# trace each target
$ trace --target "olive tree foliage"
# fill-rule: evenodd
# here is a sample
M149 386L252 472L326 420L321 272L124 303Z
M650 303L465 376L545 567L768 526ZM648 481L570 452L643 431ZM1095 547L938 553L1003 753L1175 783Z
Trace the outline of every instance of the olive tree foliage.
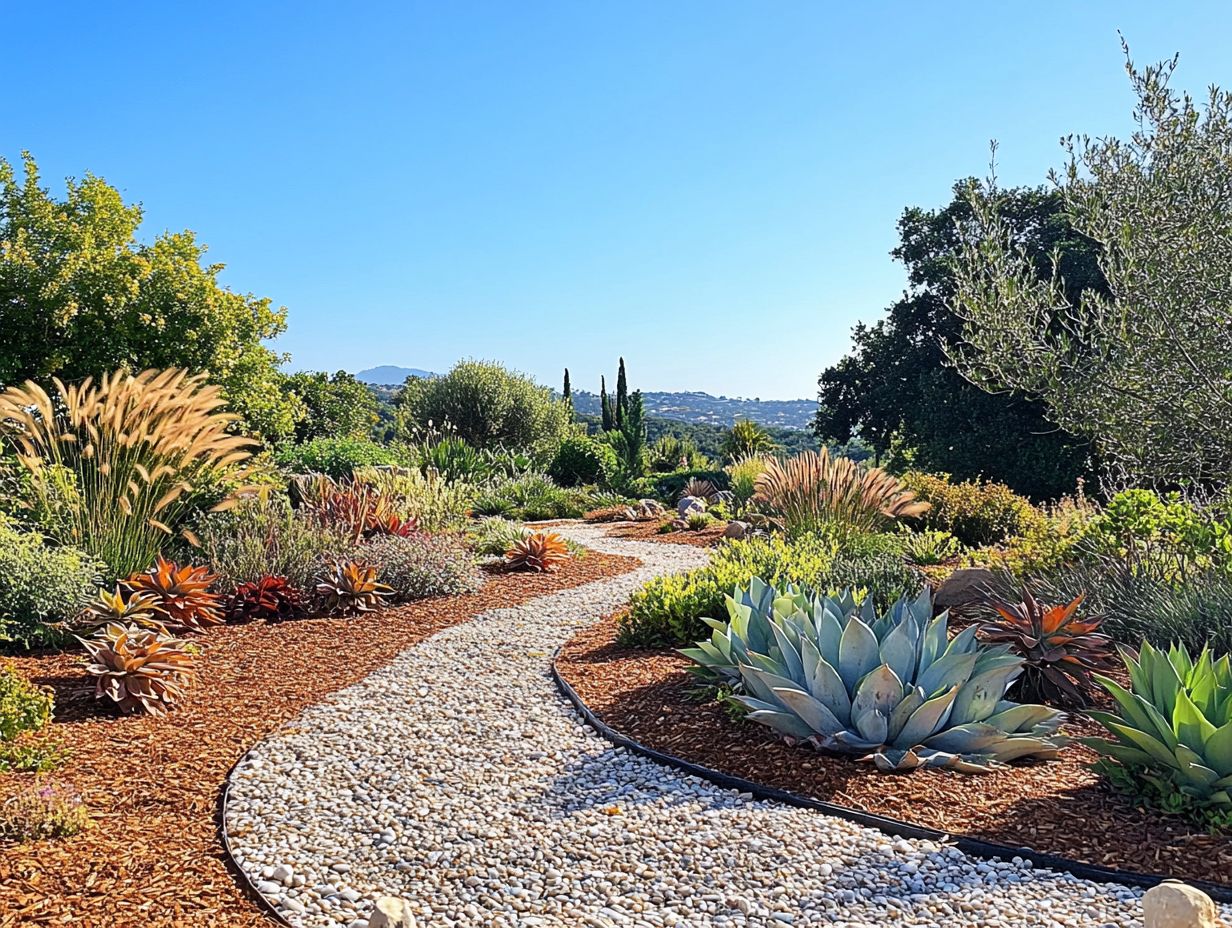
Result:
M67 181L63 199L57 199L42 185L35 158L24 153L24 178L19 178L11 164L0 158L0 384L14 385L30 378L47 387L50 376L71 382L121 369L182 368L205 374L222 389L229 406L244 418L243 429L270 439L289 436L300 409L281 389L278 366L283 359L264 344L285 330L286 312L267 299L231 292L216 281L223 265L202 263L206 248L188 231L163 233L146 245L135 238L143 216L140 205L125 204L119 191L94 175Z
M1135 114L1137 128L1128 139L1066 138L1067 165L1051 175L1075 229L1101 244L1100 262L1108 291L1084 290L1076 301L1067 301L1060 273L1040 277L994 207L997 193L995 177L970 189L973 214L956 267L955 311L964 321L962 337L947 348L961 371L973 382L991 391L1013 390L1042 398L1051 421L1072 433L1088 436L1120 482L1193 487L1232 478L1232 222L1232 95L1212 86L1204 107L1168 86L1178 59L1138 70L1126 53L1126 68L1138 98Z
M470 360L459 362L445 375L432 378L408 378L397 400L400 434L412 439L426 432L447 430L479 448L501 447L531 449L552 447L571 430L572 412L570 403L554 398L551 389L539 385L526 375L510 370L495 362Z

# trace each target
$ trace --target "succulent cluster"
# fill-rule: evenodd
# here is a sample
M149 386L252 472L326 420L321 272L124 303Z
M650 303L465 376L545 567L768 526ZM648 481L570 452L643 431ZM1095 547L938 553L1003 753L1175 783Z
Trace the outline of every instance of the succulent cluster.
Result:
M92 638L79 639L91 658L86 670L96 677L96 698L110 698L122 712L144 711L160 716L183 695L185 687L195 679L197 659L185 642L154 629L111 622Z
M307 611L307 604L302 592L290 584L285 576L265 576L256 581L251 581L240 584L228 602L227 617L229 621L245 621L258 620L279 621L299 617Z
M123 585L130 593L143 595L149 599L148 606L157 622L166 628L175 631L198 631L223 622L222 598L209 590L217 578L204 567L181 566L158 555L154 566L145 572L133 574L123 581Z
M387 585L378 581L376 568L354 560L339 560L317 578L316 591L327 611L339 615L356 615L375 611L381 608L393 594L393 590Z
M558 534L550 532L533 532L516 541L505 555L507 564L514 569L524 569L539 572L549 572L569 558L568 548L564 539Z
M749 718L772 728L792 741L862 757L884 771L904 771L927 765L969 772L986 771L1023 757L1053 758L1062 744L1056 733L1063 719L1061 713L1041 705L1022 705L1004 699L1006 690L1022 671L1023 661L1005 648L979 644L974 626L949 640L946 614L934 618L927 590L914 600L902 598L879 618L869 597L858 603L850 592L828 597L791 584L779 591L756 579L727 598L729 621L708 620L713 636L683 653L697 663L700 675L739 684L734 699L749 710Z
M1104 675L1095 678L1115 699L1116 713L1092 711L1088 714L1107 729L1112 737L1084 741L1104 756L1099 765L1112 782L1161 805L1166 811L1185 812L1223 826L1232 825L1232 657L1225 655L1215 660L1206 648L1194 659L1182 646L1174 645L1166 652L1144 642L1137 657L1123 651L1123 658L1130 677L1129 691Z
M155 616L155 596L141 592L128 592L120 585L113 591L100 587L96 598L85 607L76 624L84 630L93 631L110 624L132 625L160 630L166 629Z
M1037 699L1053 705L1087 706L1095 687L1093 672L1113 669L1118 664L1112 640L1098 631L1104 619L1097 617L1079 618L1077 613L1083 601L1082 595L1063 605L1043 605L1025 588L1018 604L991 598L987 603L997 614L997 618L980 625L980 633L984 639L995 644L1004 644L1024 659L1024 672L1018 684L1019 691L1024 698Z

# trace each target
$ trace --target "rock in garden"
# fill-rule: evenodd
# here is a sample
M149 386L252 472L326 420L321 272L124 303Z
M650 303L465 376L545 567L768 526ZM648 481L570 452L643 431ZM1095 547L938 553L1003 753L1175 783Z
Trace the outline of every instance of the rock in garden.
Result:
M937 589L934 599L934 605L938 610L951 608L976 602L982 598L982 593L993 583L993 573L988 568L980 567L957 568Z
M743 539L750 533L751 527L748 522L738 521L732 521L727 524L723 534L723 538L736 539Z
M647 498L639 500L635 508L636 518L640 520L645 520L656 519L663 515L666 510L664 506L657 500Z
M368 928L416 928L416 921L408 903L398 897L380 897L376 902L375 909L368 921Z
M677 510L679 517L683 519L692 514L699 513L703 513L707 510L705 501L698 497L690 496L686 496L681 498L677 504Z
M1221 924L1212 899L1196 888L1174 881L1167 881L1151 889L1143 896L1143 917L1145 928L1220 928Z

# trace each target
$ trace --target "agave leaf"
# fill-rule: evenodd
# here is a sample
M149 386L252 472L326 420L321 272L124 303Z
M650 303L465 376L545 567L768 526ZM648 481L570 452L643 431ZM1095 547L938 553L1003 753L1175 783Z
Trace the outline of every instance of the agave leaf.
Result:
M817 664L809 681L809 688L814 697L823 703L845 727L851 722L851 700L846 686L836 670L828 663L823 660Z
M1091 748L1101 754L1110 756L1127 765L1136 766L1140 765L1149 766L1154 763L1153 756L1135 747L1106 739L1089 737L1077 739L1079 743Z
M811 733L817 733L827 736L831 736L845 727L826 706L805 691L792 687L776 687L773 692L785 706L797 715L809 728Z
M1121 737L1123 742L1150 754L1158 762L1170 768L1176 769L1179 765L1174 752L1152 735L1124 724L1111 714L1090 710L1087 714L1113 733Z
M831 612L828 603L816 625L816 642L819 651L825 661L832 666L837 666L839 662L839 649L844 630L841 620Z
M885 743L888 732L888 719L885 713L877 709L869 710L857 715L853 708L852 716L857 731L861 738L872 745L881 745Z
M857 686L851 704L851 717L856 720L869 711L876 711L882 714L887 720L903 699L903 683L893 669L886 664L882 664L863 677Z
M793 713L779 710L755 710L748 714L747 719L766 725L787 736L804 740L809 738L814 734L809 726Z
M837 669L849 692L853 691L859 680L880 663L879 649L877 640L870 628L860 619L851 617L843 631L839 644Z
M904 726L914 712L924 704L926 697L922 691L917 688L908 687L903 699L894 709L891 714L888 723L887 741L892 743L896 741Z
M917 661L916 642L913 636L913 626L907 623L902 623L893 627L881 642L880 651L883 662L891 668L900 680L910 679Z
M959 687L954 687L949 690L927 700L913 713L893 742L893 747L908 748L921 744L939 730L947 721Z
M1010 734L1023 733L1035 733L1041 730L1048 731L1055 731L1065 719L1063 714L1047 706L1028 704L1018 704L994 714L986 719L986 723Z
M930 695L958 687L968 682L979 655L973 652L945 654L924 671L917 679L917 685Z
M782 662L782 667L790 678L801 683L805 682L804 668L796 648L777 624L771 624L770 629L774 637Z
M1206 793L1219 779L1219 775L1203 763L1203 758L1197 753L1188 748L1184 743L1177 747L1176 757L1180 772L1193 784L1200 788L1199 795Z
M1020 671L1020 665L1016 664L1010 666L994 667L977 673L961 686L955 700L951 720L958 724L988 720L997 710L1012 677Z
M1207 763L1222 777L1232 775L1232 722L1228 722L1216 730L1207 740L1204 747L1204 753Z
M1173 726L1179 741L1200 757L1206 741L1215 733L1215 727L1205 718L1184 689L1179 689L1175 695L1175 706L1172 718Z

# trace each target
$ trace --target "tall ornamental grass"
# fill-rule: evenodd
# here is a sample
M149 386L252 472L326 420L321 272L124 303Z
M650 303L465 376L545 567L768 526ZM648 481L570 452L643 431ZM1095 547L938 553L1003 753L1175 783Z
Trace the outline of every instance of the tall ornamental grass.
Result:
M873 533L882 530L896 520L919 515L928 509L929 504L916 498L916 494L880 468L866 468L845 457L832 457L824 447L820 453L807 451L786 460L770 460L765 469L756 479L755 500L780 520L785 531L790 535L812 532L831 532L842 536Z
M235 500L218 489L229 472L250 456L254 441L227 431L239 417L220 410L224 403L219 388L184 370L168 369L133 374L121 371L67 386L55 378L53 395L31 381L0 392L0 432L29 476L29 504L42 524L60 543L74 545L103 560L116 577L146 569L170 536L181 533L195 542L182 523L206 495L224 495L213 510L229 508Z

